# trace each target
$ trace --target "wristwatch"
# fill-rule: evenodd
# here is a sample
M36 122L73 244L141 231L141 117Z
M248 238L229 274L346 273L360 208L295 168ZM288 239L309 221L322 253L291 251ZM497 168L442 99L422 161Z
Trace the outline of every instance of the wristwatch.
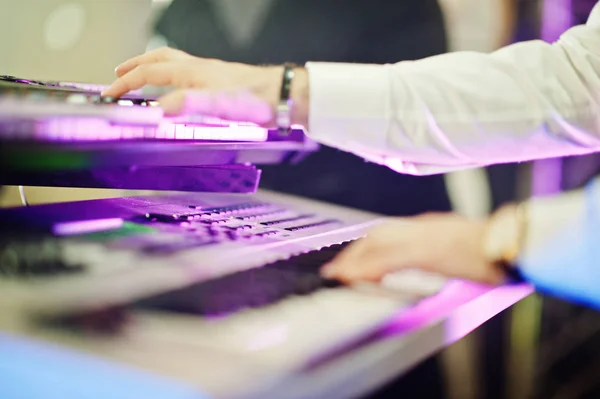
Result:
M295 74L293 65L289 64L284 64L282 83L279 100L276 110L276 122L279 134L282 135L288 135L291 130L291 112L293 103L290 95L291 85Z
M518 258L524 249L528 225L527 202L508 205L501 208L492 215L488 223L488 227L484 239L484 255L488 262L502 270L508 282L521 282L523 279L518 267Z

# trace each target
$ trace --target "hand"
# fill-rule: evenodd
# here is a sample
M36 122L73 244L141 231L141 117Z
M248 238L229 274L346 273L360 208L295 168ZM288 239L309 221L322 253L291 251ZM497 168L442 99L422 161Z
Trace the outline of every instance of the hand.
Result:
M169 48L161 48L128 60L116 68L117 80L101 95L117 98L132 90L140 89L146 85L161 86L172 86L180 90L175 91L160 99L160 103L167 114L193 113L216 117L228 120L253 122L262 125L272 125L274 118L274 111L278 101L283 72L283 68L278 66L262 67L195 57L181 51ZM302 81L302 72L298 79Z
M378 226L368 233L366 237L352 244L331 262L323 267L322 273L329 278L336 278L349 284L363 280L378 281L388 273L405 268L417 268L455 278L466 279L489 284L497 284L503 280L503 272L486 260L483 244L487 221L468 219L464 217L449 213L447 214L430 214L407 219L391 219Z

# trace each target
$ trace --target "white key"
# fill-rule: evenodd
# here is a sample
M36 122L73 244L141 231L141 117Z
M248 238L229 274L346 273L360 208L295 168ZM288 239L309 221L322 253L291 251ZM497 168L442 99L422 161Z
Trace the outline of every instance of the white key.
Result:
M189 140L195 139L194 138L194 127L192 126L185 126L184 129L184 133L183 138Z
M291 296L277 303L260 308L250 309L218 319L202 318L195 316L177 316L154 313L156 325L149 326L143 322L139 325L149 334L162 334L163 340L167 334L174 340L201 347L210 347L225 351L251 356L278 367L298 367L343 345L347 345L377 329L408 304L397 299L379 296L371 296L345 288L338 289L324 289L306 296Z

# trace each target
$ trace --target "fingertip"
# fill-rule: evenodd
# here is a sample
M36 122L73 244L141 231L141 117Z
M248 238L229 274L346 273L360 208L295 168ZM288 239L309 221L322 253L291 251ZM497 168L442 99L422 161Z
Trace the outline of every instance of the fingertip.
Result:
M186 100L186 93L182 91L174 91L163 96L158 100L159 104L163 110L167 115L176 115L181 113L184 111Z
M115 75L120 78L121 77L125 74L126 70L125 72L123 65L120 65L116 67L114 71Z
M114 88L111 86L100 93L101 97L116 97L112 94L114 93Z
M320 272L322 276L327 278L331 278L335 277L336 271L336 264L331 262L326 264L321 268Z
M349 284L361 279L360 272L356 270L352 263L334 262L326 264L321 268L321 275L325 278L338 280L343 282Z
M125 94L129 91L127 88L126 84L123 82L121 78L119 78L116 80L107 88L101 93L101 96L106 97L108 97L119 98Z
M115 85L118 81L118 79L116 80L101 92L101 96L106 97L111 96L109 97L114 97L115 91Z

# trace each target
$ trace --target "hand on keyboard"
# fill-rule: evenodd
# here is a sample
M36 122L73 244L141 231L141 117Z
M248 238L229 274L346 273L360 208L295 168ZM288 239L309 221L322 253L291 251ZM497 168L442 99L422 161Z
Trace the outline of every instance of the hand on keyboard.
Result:
M348 283L352 283L365 280L378 281L389 273L403 269L416 268L450 277L466 279L492 284L502 282L503 272L485 259L483 248L483 240L487 222L475 220L452 214L432 214L413 218L409 221L402 219L392 219L372 230L365 238L354 243L344 250L331 262L324 267L322 272L326 277L338 279Z
M172 86L182 90L174 92L164 97L160 102L165 111L170 114L188 113L197 114L235 121L245 121L268 126L273 120L275 107L278 99L282 68L278 67L261 67L199 58L174 49L162 48L128 60L116 68L117 80L101 94L106 97L119 97L132 90L139 89L146 85L161 86Z

